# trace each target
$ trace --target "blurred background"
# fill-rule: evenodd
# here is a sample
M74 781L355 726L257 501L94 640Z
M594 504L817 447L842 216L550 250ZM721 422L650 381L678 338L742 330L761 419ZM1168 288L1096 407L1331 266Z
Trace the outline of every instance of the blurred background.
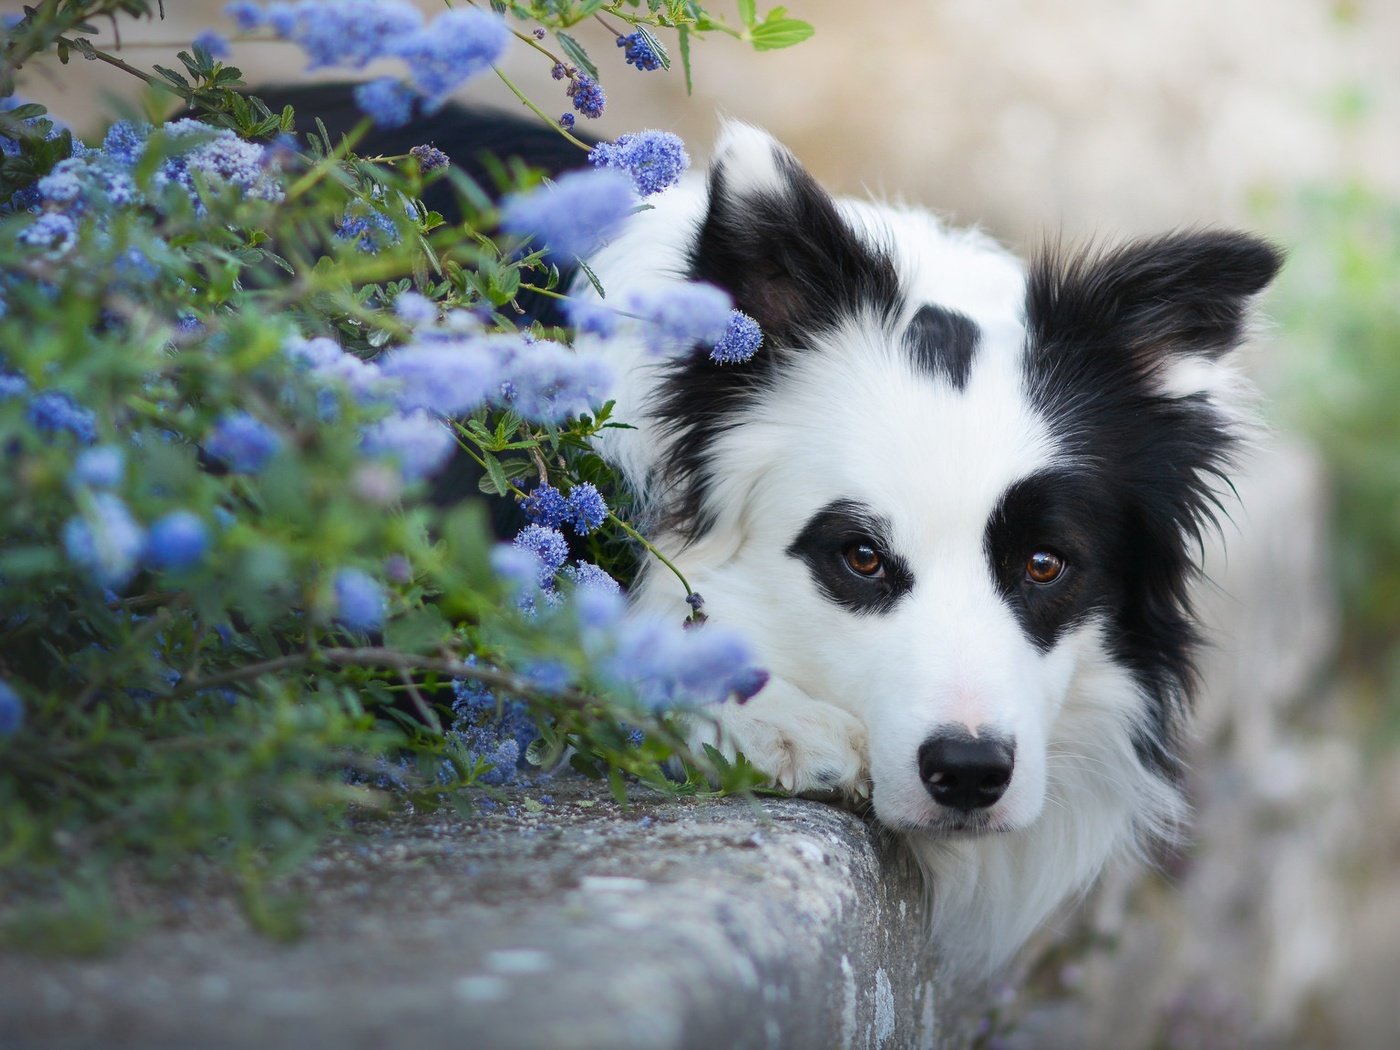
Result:
M626 66L602 25L579 27L614 100L589 130L606 137L649 126L678 131L701 161L722 113L767 126L833 190L913 200L1028 252L1046 238L1105 241L1182 226L1238 224L1267 234L1289 249L1290 264L1263 304L1270 322L1246 357L1272 428L1240 483L1242 502L1224 529L1229 555L1212 548L1202 594L1212 641L1191 787L1198 813L1194 845L1150 870L1117 873L1000 1010L995 1034L1010 1045L1123 1047L1336 1046L1375 1048L1400 1045L1400 504L1400 4L1386 0L894 0L879 4L794 0L791 13L816 24L816 37L794 49L761 55L718 33L694 46L695 92L688 97L680 70L640 73ZM87 133L140 92L123 72L75 57L67 66L29 70L20 91ZM171 59L202 28L230 31L219 0L167 0L164 22L121 24L121 57L141 69ZM301 54L288 45L234 41L232 59L252 84L300 78ZM517 46L505 69L546 112L563 113L568 103L541 56ZM482 76L466 97L484 106L519 108L501 83Z

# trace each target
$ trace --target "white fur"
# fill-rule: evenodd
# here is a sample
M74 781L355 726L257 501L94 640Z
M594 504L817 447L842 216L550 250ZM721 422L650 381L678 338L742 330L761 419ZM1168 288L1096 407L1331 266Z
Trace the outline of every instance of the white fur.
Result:
M1146 830L1162 831L1180 818L1183 803L1174 788L1138 762L1130 741L1145 708L1132 677L1108 657L1096 621L1081 625L1043 655L1029 641L989 576L983 545L985 523L1007 485L1055 462L1057 451L1023 387L1025 272L1020 262L980 234L948 231L924 211L859 201L840 201L842 215L874 243L888 246L913 301L935 301L975 320L982 334L965 390L916 371L896 332L861 318L797 356L783 383L715 446L724 477L710 489L714 526L690 546L668 533L653 535L704 597L712 619L747 632L774 680L745 706L724 705L714 723L700 723L696 737L743 753L786 787L799 791L836 788L859 799L869 790L879 821L901 832L930 879L936 940L945 959L960 971L983 974L1002 964L1057 905L1088 887L1107 859ZM803 564L784 552L813 512L837 498L858 499L889 516L896 544L913 566L918 586L887 615L857 617L822 598ZM939 810L918 778L916 750L935 727L951 723L1016 739L1016 767L1009 789L989 814L997 833L958 837L930 832ZM625 234L590 261L611 298L639 285L684 278L688 245L705 213L706 187L697 176L651 201ZM653 508L665 504L655 478L667 442L648 412L660 365L635 338L604 343L621 378L615 415L638 429L608 432L604 451ZM755 128L729 124L716 148L735 195L781 190L780 146ZM670 573L648 571L634 590L635 605L680 620L688 610ZM1214 364L1201 360L1163 378L1173 394L1229 392Z

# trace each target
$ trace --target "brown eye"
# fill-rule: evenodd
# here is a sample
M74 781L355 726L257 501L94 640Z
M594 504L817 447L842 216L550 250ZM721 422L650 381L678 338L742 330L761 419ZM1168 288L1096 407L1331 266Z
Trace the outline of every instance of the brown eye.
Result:
M881 578L885 574L882 556L871 545L864 543L857 543L849 546L843 551L843 558L848 568L858 575L869 578Z
M1027 560L1025 570L1027 579L1033 583L1046 584L1055 581L1062 573L1065 567L1063 559L1050 551L1039 550L1032 553Z

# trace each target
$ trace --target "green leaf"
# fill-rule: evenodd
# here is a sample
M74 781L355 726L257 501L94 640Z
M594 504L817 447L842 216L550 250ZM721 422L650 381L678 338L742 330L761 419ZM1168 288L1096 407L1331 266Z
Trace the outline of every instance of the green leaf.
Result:
M659 60L663 69L668 71L671 67L671 60L669 54L658 38L644 25L637 24L635 29L651 47Z
M783 17L773 18L781 9L775 9L763 23L753 28L750 35L753 48L760 51L781 49L795 45L811 37L815 31L811 24L797 19Z
M561 48L574 64L584 71L596 81L599 77L598 70L583 47L571 36L560 30L556 35Z
M625 783L620 769L614 766L608 769L607 776L609 788L617 804L625 809L628 805L628 798Z
M738 0L738 7L741 23L747 28L753 29L757 21L756 8L756 0Z
M606 298L606 294L599 278L582 258L577 258L576 260L579 267L584 273L598 294L600 298Z
M484 492L506 496L509 491L509 484L504 470L499 460L490 453L482 453L488 475L481 480L481 487ZM487 486L488 481L493 488Z

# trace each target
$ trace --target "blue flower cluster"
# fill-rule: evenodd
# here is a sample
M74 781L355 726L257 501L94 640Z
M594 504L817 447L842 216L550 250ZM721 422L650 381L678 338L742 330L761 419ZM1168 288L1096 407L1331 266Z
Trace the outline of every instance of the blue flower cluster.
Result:
M230 130L215 128L192 119L182 119L155 130L148 124L123 120L111 126L99 148L75 142L72 156L58 163L34 185L23 204L37 214L34 222L20 233L19 242L55 258L67 255L78 241L80 221L90 220L98 231L103 231L114 214L135 207L152 207L160 214L166 187L178 186L201 215L207 209L201 186L213 192L234 188L241 199L279 201L284 196L274 150L242 139ZM150 177L151 197L138 186L137 172L149 149L156 148L163 157ZM137 278L149 277L152 269L134 248L128 250L127 266Z
M570 78L566 92L577 112L591 119L595 119L602 116L606 103L606 95L600 84L587 74L575 71Z
M750 360L761 346L763 339L761 328L753 318L738 309L731 312L729 323L724 333L711 349L710 356L716 363L725 364L741 363Z
M585 535L602 525L608 514L608 507L602 495L593 484L585 482L574 486L566 499L556 488L542 483L520 501L522 508L532 523L552 529L565 524L571 525L578 534Z
M732 300L728 294L715 286L699 282L683 282L636 289L623 298L623 308L632 315L648 323L645 333L649 349L655 352L666 352L698 344L713 345L724 336L731 322Z
M204 449L207 455L223 464L233 473L254 474L259 473L282 445L281 439L275 431L258 419L245 411L236 411L225 414L217 421L205 440Z
M202 562L210 545L208 530L201 518L187 510L172 511L159 518L146 530L139 524L121 498L112 492L88 486L87 477L80 465L76 465L70 479L78 490L81 512L67 520L60 534L64 549L70 561L89 576L98 586L115 589L124 586L141 566L160 571L179 572L194 568Z
M379 59L402 60L409 78L395 91L382 80L374 87L355 92L358 105L383 126L399 126L412 116L409 95L421 99L427 113L438 109L452 92L499 61L512 34L502 18L474 7L445 10L429 22L409 0L298 0L261 5L243 0L228 5L226 11L244 32L267 28L280 38L296 43L308 55L310 69L334 66L358 70Z
M612 373L599 355L581 353L549 340L530 340L521 335L483 333L470 313L453 310L438 322L436 305L416 293L403 293L395 303L399 313L414 324L414 339L372 361L362 360L326 338L289 340L285 352L316 381L345 391L359 403L390 408L389 414L364 428L361 448L369 455L395 458L405 480L416 481L430 476L447 463L456 441L443 418L465 415L485 405L510 409L527 420L557 423L585 414L606 401L612 386ZM222 421L205 445L206 452L240 473L256 473L278 447L276 434L244 413ZM580 504L580 521L598 513Z
M675 184L689 166L690 159L680 138L669 132L654 130L645 130L640 132L622 135L614 142L601 142L589 152L589 160L596 166L616 169L624 172L630 176L638 194L645 197L659 192Z
M24 706L20 697L7 681L0 680L0 737L12 736L22 727L24 719Z
M332 582L334 601L334 617L337 622L351 631L367 632L379 629L383 623L386 605L384 591L376 580L363 570L351 566L337 571Z
M650 39L642 31L638 30L630 34L617 36L616 45L625 49L624 54L625 62L636 67L640 71L652 71L660 68L663 64Z
M617 171L602 169L594 171L571 172L532 191L511 196L502 204L500 227L509 233L521 236L535 236L553 253L569 257L586 255L615 234L636 207L631 179Z
M537 735L537 730L526 705L520 699L498 698L475 678L453 679L453 721L448 731L448 739L462 748L468 762L486 762L492 766L477 782L496 787L516 780L527 749ZM467 663L476 664L474 656Z
M362 206L342 216L336 225L335 234L340 239L353 242L360 251L370 254L376 254L383 248L398 244L401 238L393 220L376 208Z

